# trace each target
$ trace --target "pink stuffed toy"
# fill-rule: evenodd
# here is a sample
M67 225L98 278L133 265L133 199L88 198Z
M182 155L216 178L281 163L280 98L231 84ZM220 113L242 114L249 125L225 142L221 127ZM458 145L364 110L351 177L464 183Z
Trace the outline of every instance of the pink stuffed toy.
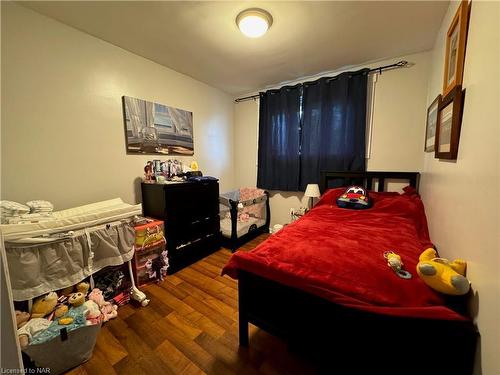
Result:
M102 314L103 322L107 322L107 321L116 317L117 315L117 311L118 307L110 302L105 301L101 290L95 287L88 296L89 300L94 301L99 307Z

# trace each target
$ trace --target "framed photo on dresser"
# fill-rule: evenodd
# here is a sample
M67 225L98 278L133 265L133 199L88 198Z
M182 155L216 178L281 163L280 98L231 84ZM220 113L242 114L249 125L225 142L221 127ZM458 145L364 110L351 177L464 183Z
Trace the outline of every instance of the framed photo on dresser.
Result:
M437 124L439 120L439 106L441 102L441 95L438 95L428 108L427 114L426 130L424 152L435 152L435 136L436 132Z
M438 120L437 118L435 137L435 157L441 159L455 160L457 158L459 141L463 107L463 102L465 91L462 91L462 86L455 86L451 92L442 99L439 105Z

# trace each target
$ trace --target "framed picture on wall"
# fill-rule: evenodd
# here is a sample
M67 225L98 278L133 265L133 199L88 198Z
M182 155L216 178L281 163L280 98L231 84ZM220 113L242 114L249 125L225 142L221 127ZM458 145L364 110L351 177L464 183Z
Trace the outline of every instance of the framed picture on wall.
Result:
M429 107L427 111L426 133L425 138L425 143L424 152L435 152L435 136L436 132L437 124L439 120L439 106L441 102L441 95L438 95Z
M467 33L469 13L469 4L467 0L462 0L462 1L452 21L447 33L445 63L443 85L443 96L445 96L457 85L462 85L462 80L465 56Z
M451 92L442 99L439 108L438 119L436 124L435 141L435 158L454 160L457 158L463 107L465 93L460 86L455 86Z
M125 128L126 148L128 154L159 154L168 155L172 154L189 155L194 155L193 136L193 113L188 111L153 102L126 96L122 96Z

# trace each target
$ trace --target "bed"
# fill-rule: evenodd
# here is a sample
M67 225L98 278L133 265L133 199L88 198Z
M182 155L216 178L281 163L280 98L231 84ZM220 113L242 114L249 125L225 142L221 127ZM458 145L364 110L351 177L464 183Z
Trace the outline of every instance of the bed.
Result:
M141 205L130 205L117 198L52 213L53 220L35 223L0 225L0 230L4 239L14 301L30 300L46 293L73 285L106 267L120 265L130 261L133 257L135 236L133 218L142 213Z
M321 178L322 197L319 203L301 219L289 225L250 252L236 252L222 272L239 280L239 332L240 346L249 345L248 323L252 323L271 333L285 338L294 347L311 350L322 371L345 373L377 372L390 373L443 373L468 374L472 373L478 333L473 323L466 313L466 297L446 298L427 287L416 275L415 268L420 253L431 244L423 205L417 193L419 174L406 172L324 172ZM344 185L361 184L371 191L377 182L377 192L373 192L374 208L358 211L341 209L335 206L334 198L342 192L338 189L326 191L331 182L338 184L341 179ZM387 266L382 253L388 249L400 253L406 268L414 275L410 280L399 279ZM409 185L404 194L384 192L389 182L405 180Z

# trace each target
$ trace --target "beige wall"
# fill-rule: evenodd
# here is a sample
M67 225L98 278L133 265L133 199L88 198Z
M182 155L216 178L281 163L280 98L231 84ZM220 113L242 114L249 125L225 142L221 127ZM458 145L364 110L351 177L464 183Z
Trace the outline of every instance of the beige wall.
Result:
M195 158L203 172L220 178L222 191L233 188L233 99L221 91L62 24L14 4L2 2L2 198L23 202L34 198L51 200L60 209L95 201L117 197L131 203L138 200L136 178L142 175L145 162L156 157L148 156L126 155L121 96L125 95L149 100L192 111L194 119Z
M451 258L460 257L468 261L468 275L475 293L474 310L478 309L477 321L481 335L481 352L477 361L476 374L495 375L500 374L500 359L498 346L500 342L500 279L499 275L500 259L500 228L499 224L500 206L500 157L499 153L500 141L500 3L473 1L472 5L463 82L466 92L458 156L457 162L439 161L431 153L425 154L421 190L425 204L431 235L442 256ZM442 90L445 50L445 35L459 3L453 2L450 7L437 37L432 56L432 65L427 99L428 105Z
M397 57L375 63L363 64L358 67L373 67L389 64L402 59L407 60L416 64L410 68L384 72L377 80L375 92L373 118L371 153L367 166L369 170L400 171L420 171L422 167L422 153L424 142L425 128L422 124L422 118L425 118L426 110L427 84L429 70L430 52L424 52L407 56ZM258 132L258 101L247 101L235 104L235 148L236 184L240 186L247 185L256 186L256 160ZM281 192L271 192L271 224L290 222L289 210L293 207L307 206L307 199L303 197L303 193ZM352 70L358 69L354 66Z

